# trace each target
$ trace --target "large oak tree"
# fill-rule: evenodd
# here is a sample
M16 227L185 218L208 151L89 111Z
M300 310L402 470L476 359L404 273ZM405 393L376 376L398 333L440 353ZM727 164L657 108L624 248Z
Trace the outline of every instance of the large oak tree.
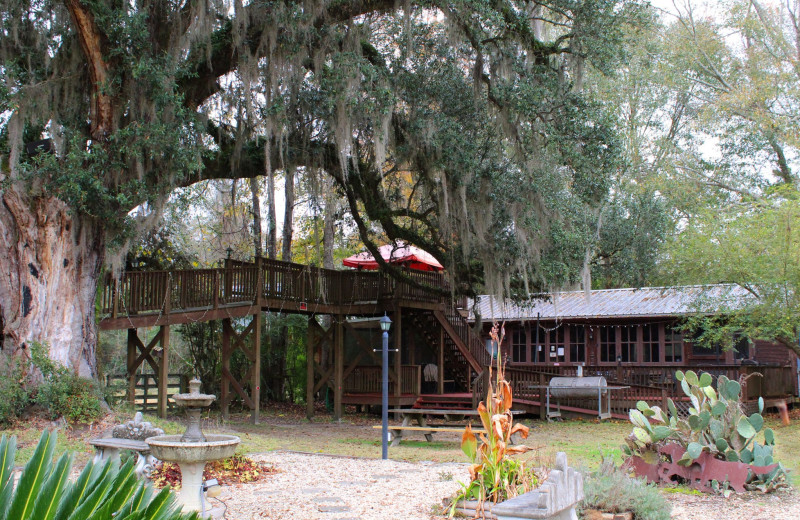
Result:
M33 341L49 343L51 356L86 376L96 374L95 294L103 265L115 265L129 238L148 224L129 215L157 214L173 189L211 178L247 178L300 168L334 178L366 243L374 252L376 235L411 241L437 255L466 290L476 283L528 291L578 280L596 229L597 209L607 194L609 173L618 166L613 126L581 88L586 62L608 69L617 63L620 19L635 15L636 7L623 0L471 0L406 2L401 6L394 0L4 0L0 8L0 151L3 155L0 215L0 305L4 352L21 352Z

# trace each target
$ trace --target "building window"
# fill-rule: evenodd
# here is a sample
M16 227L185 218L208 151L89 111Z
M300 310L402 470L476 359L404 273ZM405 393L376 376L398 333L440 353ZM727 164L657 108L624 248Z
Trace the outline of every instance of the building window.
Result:
M492 358L493 359L496 357L497 353L497 346L495 342L491 339L486 339L485 342L485 348Z
M664 352L665 362L681 363L683 360L683 336L680 330L676 329L671 325L665 325L665 354Z
M617 355L616 344L616 328L612 327L600 327L600 362L616 362Z
M547 346L546 341L546 331L537 325L534 330L536 331L532 335L532 352L531 361L538 363L546 363L546 350Z
M620 356L622 362L637 362L637 328L633 326L622 326L620 329Z
M524 327L516 328L512 333L511 350L512 357L511 361L517 363L522 363L527 361L527 336Z
M748 338L741 336L737 334L734 340L734 359L739 360L750 359L750 342Z
M694 337L691 343L692 353L693 357L716 357L718 360L724 358L724 354L722 351L720 343L716 342L710 345L706 342L700 342L699 339L703 332L704 331L700 330L694 333Z
M569 327L570 362L577 363L582 363L586 361L585 327L581 325L573 325Z
M559 325L558 327L550 331L549 336L550 341L549 344L549 361L554 362L565 362L565 327Z
M651 324L649 325L644 325L642 332L643 356L643 362L650 363L656 363L660 362L660 357L659 326L656 324Z

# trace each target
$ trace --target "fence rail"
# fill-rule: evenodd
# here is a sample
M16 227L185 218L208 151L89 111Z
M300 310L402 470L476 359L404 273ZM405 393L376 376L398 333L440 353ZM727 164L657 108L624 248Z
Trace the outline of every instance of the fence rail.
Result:
M343 385L343 391L346 393L382 393L382 366L356 366L344 380ZM422 365L403 365L401 368L401 393L418 395L421 393L422 371ZM389 391L390 395L394 395L396 384L390 377L389 386Z
M153 374L136 374L136 380L134 406L144 412L150 410L157 411L158 395L158 390L157 377ZM168 374L167 381L167 395L170 396L174 394L187 391L188 385L188 376L178 373ZM124 374L114 374L112 375L106 375L105 382L107 387L116 386L117 382L122 382L119 385L119 390L114 393L114 397L125 399L128 397L128 376ZM175 406L171 400L168 400L168 407L171 408Z
M624 385L630 388L613 391L611 405L613 414L627 415L629 408L633 408L638 400L644 400L651 404L666 405L666 398L672 398L680 410L686 410L684 401L688 400L674 376L676 370L692 370L698 373L707 372L713 376L714 386L719 375L724 375L730 379L743 381L742 397L745 402L756 400L760 397L769 398L780 398L794 394L794 375L793 367L785 366L742 365L683 365L623 367L596 365L583 366L583 376L604 376L610 384ZM546 386L555 376L576 376L577 366L560 366L524 367L510 366L505 371L506 378L512 385L515 399L540 402L544 399L544 390L531 387ZM573 406L583 408L595 409L597 405L586 399L561 399L562 406ZM485 399L487 384L485 378L479 378L474 385L474 400Z

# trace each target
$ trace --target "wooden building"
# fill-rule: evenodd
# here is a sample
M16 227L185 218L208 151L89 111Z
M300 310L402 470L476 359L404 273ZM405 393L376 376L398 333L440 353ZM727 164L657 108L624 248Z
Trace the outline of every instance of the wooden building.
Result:
M731 349L703 347L682 333L677 326L683 317L694 312L697 298L739 298L743 296L735 286L717 285L631 289L616 289L554 293L546 300L539 300L529 305L517 305L487 296L479 297L469 320L474 323L479 315L482 325L483 341L488 343L488 333L494 321L505 322L505 337L501 348L508 363L510 379L529 380L528 374L535 372L562 375L575 375L580 364L584 375L604 375L609 382L637 387L665 388L669 397L681 397L674 376L676 369L702 371L735 379L755 373L759 375L747 378L746 400L754 400L761 396L774 401L791 400L798 395L797 355L783 345L761 341L751 342L743 338Z

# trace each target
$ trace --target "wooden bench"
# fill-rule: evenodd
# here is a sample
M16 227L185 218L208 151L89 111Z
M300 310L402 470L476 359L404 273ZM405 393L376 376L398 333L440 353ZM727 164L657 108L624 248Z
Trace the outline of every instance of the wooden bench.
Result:
M156 460L150 453L150 446L145 442L146 438L164 434L162 429L153 427L150 422L143 422L141 413L137 412L133 420L121 425L114 426L111 436L91 439L87 442L97 450L93 461L96 463L108 459L118 459L122 450L136 451L137 459L135 470L136 474L142 476L149 476Z
M427 441L430 442L433 440L433 434L439 432L450 432L463 433L466 427L444 426L437 425L419 426L396 426L390 425L388 428L392 446L397 446L403 438L402 431L418 431L423 433ZM485 429L472 429L474 434L486 433ZM372 429L382 429L382 425L375 425Z

